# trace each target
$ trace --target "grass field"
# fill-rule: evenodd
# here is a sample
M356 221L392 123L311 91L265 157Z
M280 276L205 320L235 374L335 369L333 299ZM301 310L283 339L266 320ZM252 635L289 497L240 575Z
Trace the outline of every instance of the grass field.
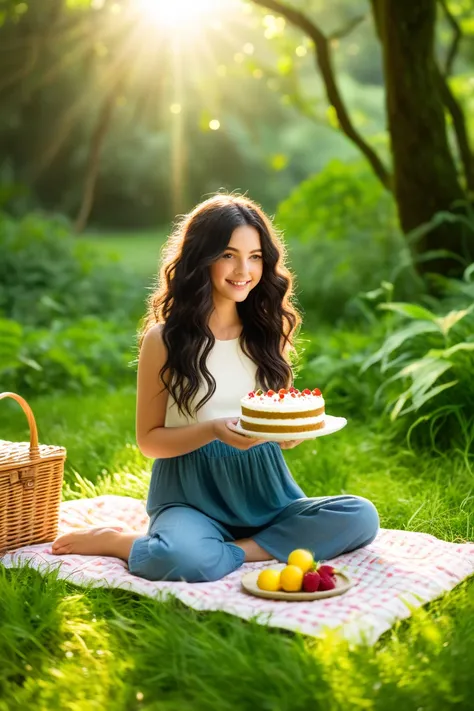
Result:
M347 699L351 708L376 709L446 709L456 700L456 708L469 708L474 660L474 584L466 583L385 634L374 648L352 648L332 638L320 641L257 625L222 613L198 613L176 602L160 603L121 591L77 588L50 575L44 579L31 570L0 570L0 709L153 709L273 709L344 708ZM306 443L286 454L291 470L308 495L333 494L345 491L370 497L378 506L383 526L426 531L451 541L472 538L472 507L466 499L472 487L472 473L461 458L428 459L421 468L418 458L403 448L389 445L375 423L353 423L344 431L318 444L315 456L313 443ZM42 399L32 402L43 441L64 444L68 450L64 496L70 498L108 493L145 497L151 466L134 445L134 392L119 392L100 397ZM21 413L0 416L1 435L9 440L27 438Z
M313 711L317 709L397 711L429 711L472 708L474 656L474 585L472 579L386 632L374 647L353 647L333 636L318 640L245 621L223 613L199 613L175 601L163 603L122 591L75 587L51 574L45 578L28 569L8 570L0 567L0 711L133 710L181 711L188 708L199 711ZM449 541L474 540L473 470L468 459L452 451L443 456L426 451L412 453L402 441L392 442L386 432L386 423L366 414L338 434L316 443L307 442L284 454L291 470L307 495L351 493L369 497L378 507L382 526L428 532ZM64 499L108 493L145 497L152 464L136 448L134 435L135 393L131 386L114 392L37 398L31 401L42 441L67 446ZM138 273L149 277L149 253L154 249L154 236L137 236L133 249L119 237L104 237L94 241L106 250L112 244L128 259L136 259ZM23 414L12 405L0 408L0 430L2 439L27 440L27 432Z
M155 230L136 232L137 231L107 233L87 232L81 239L86 242L92 244L104 254L112 254L118 256L132 269L138 274L146 278L153 276L156 272L161 250L167 236L166 229L162 227Z

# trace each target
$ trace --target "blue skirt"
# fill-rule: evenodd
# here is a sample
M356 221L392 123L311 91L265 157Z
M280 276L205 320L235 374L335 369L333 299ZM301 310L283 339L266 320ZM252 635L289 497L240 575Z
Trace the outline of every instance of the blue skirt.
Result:
M196 509L227 526L242 528L259 528L266 525L291 502L306 496L294 480L287 466L279 444L275 442L266 442L246 450L240 450L216 440L198 449L178 457L154 460L147 504L147 512L152 521L165 509L174 505L187 505Z
M246 450L239 450L216 440L186 455L154 461L147 505L150 522L148 533L133 542L128 562L131 574L152 580L183 580L199 582L219 579L238 568L245 560L244 549L236 543L241 539L250 538L278 560L285 561L292 550L299 547L311 550L317 559L328 559L367 544L376 536L379 523L376 509L368 499L349 495L308 498L292 477L278 443L266 442Z

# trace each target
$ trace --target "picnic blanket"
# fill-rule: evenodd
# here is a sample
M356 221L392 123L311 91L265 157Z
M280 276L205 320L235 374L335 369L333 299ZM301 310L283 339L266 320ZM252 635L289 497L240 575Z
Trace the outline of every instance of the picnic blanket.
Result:
M449 543L428 534L398 530L381 529L374 542L365 548L334 558L332 563L350 576L356 584L346 593L337 597L318 600L297 602L275 601L252 596L242 590L240 581L245 572L271 566L272 562L248 563L221 580L205 583L167 582L151 582L130 574L126 563L118 558L74 555L56 556L51 554L51 543L27 546L5 554L0 560L5 567L20 567L27 564L43 573L59 567L58 576L78 585L90 584L103 587L116 587L160 599L173 595L187 605L200 610L221 610L245 619L254 618L257 622L322 637L330 628L352 642L372 644L398 620L408 617L414 609L448 591L474 572L474 543ZM137 531L146 529L148 522L144 501L122 496L107 495L94 498L63 502L60 509L60 533L90 526L124 524Z

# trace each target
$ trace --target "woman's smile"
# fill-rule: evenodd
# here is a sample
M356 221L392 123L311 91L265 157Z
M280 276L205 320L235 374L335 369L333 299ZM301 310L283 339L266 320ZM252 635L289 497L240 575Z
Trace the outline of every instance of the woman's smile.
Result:
M230 241L219 257L211 264L210 273L213 289L214 306L217 300L222 299L224 303L230 302L239 303L245 300L262 278L263 270L263 258L261 240L257 229L249 225L240 225L232 232Z
M226 279L227 283L231 284L234 288L241 289L243 289L247 287L251 282L251 280L241 281L237 281Z

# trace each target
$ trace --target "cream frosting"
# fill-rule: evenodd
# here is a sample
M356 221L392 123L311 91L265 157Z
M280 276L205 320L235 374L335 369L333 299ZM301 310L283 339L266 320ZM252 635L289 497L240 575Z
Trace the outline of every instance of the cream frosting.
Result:
M271 396L265 395L258 396L256 395L252 397L248 394L241 398L240 403L242 407L246 407L250 409L265 412L304 412L319 409L325 406L324 397L311 394L299 395L292 397L290 393L285 394L282 399L277 393ZM278 422L274 419L273 422Z
M295 418L287 419L280 419L256 418L241 414L240 418L241 422L246 422L256 424L284 427L305 426L319 423L325 419L325 415L324 414L314 417Z

